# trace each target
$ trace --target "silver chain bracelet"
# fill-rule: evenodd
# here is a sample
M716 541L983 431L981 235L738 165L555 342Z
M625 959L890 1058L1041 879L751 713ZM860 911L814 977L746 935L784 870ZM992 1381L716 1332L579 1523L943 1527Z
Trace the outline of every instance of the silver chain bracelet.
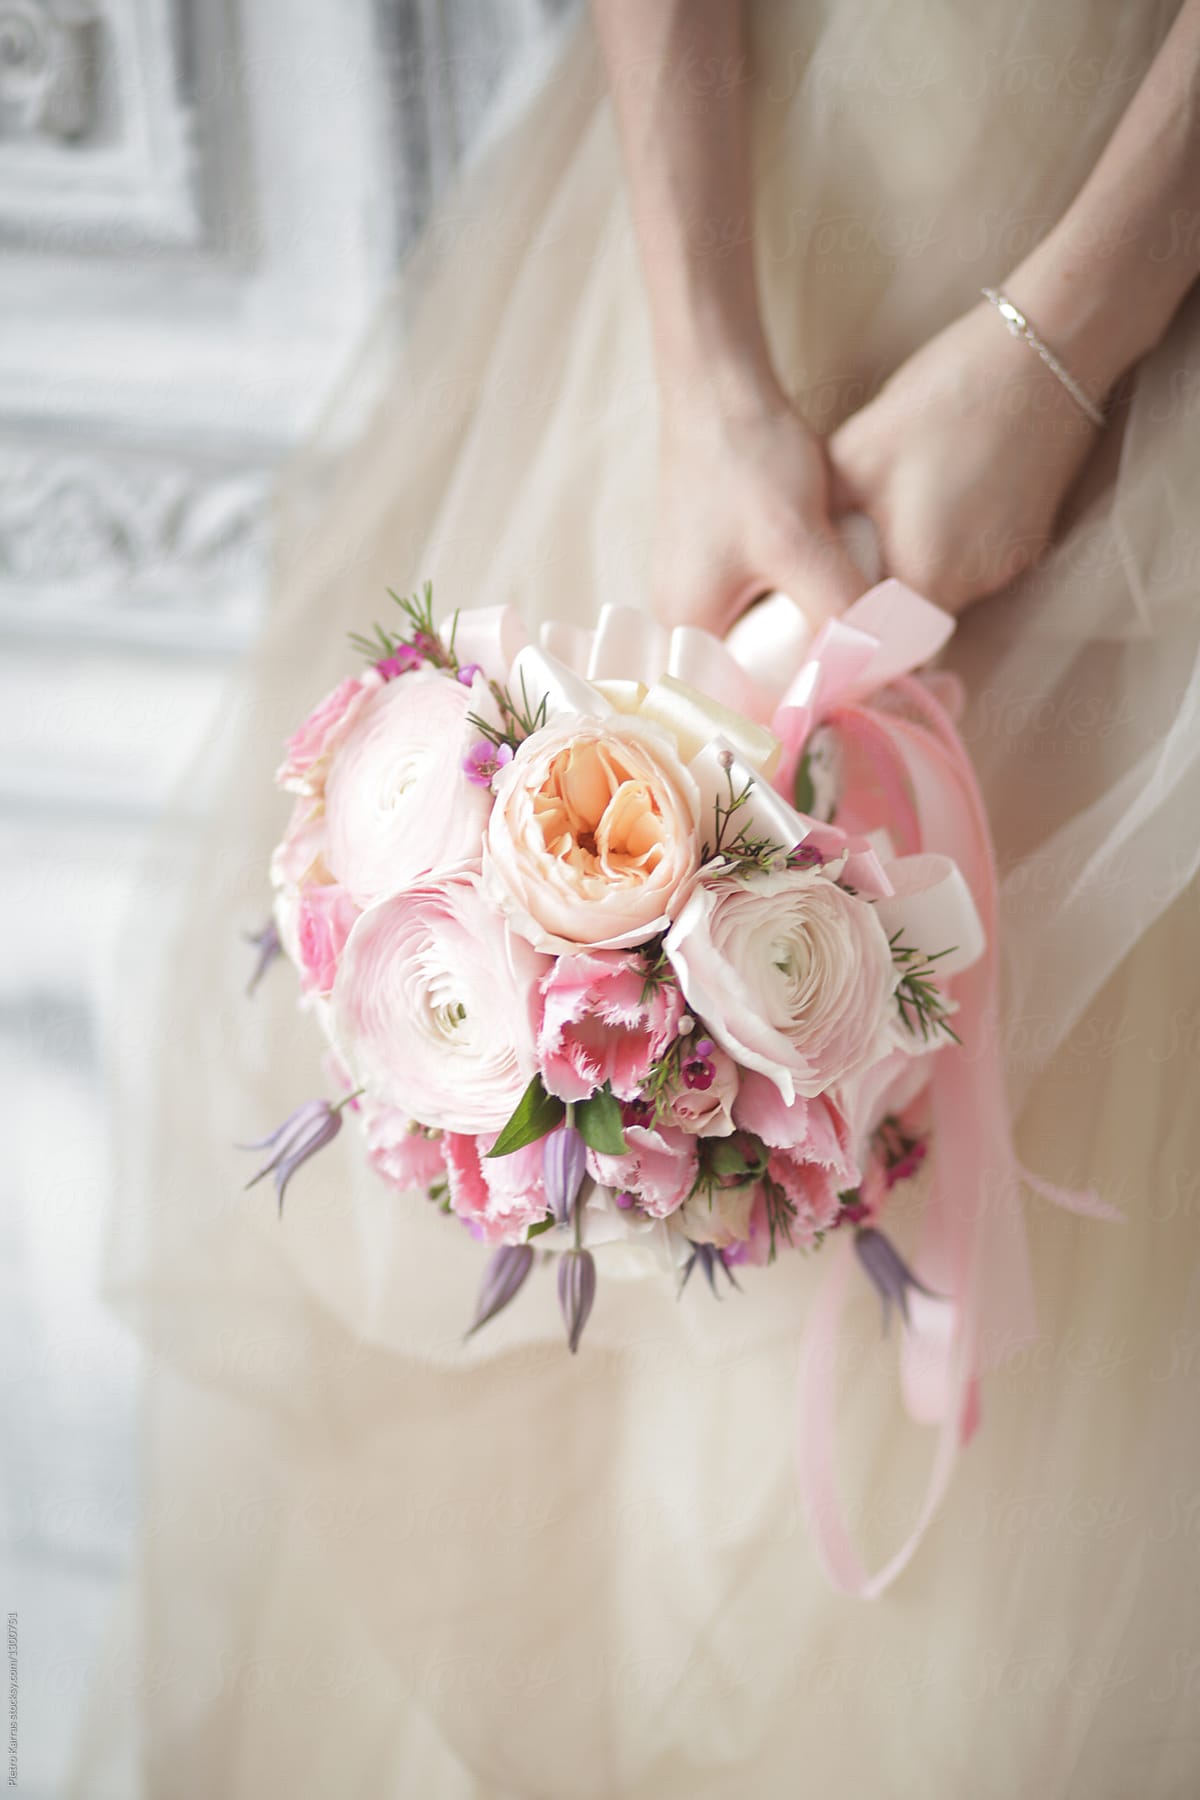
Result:
M984 286L981 293L999 312L1011 334L1024 340L1035 352L1064 388L1078 407L1095 426L1102 428L1106 425L1105 416L1030 324L1026 317L1002 292Z

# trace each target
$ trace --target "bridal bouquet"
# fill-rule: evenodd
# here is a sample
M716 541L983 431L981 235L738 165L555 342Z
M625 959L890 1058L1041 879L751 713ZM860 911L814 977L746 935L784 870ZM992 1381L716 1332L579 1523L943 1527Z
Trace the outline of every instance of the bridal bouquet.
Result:
M713 1288L739 1268L850 1235L887 1308L926 1293L877 1226L891 1190L940 1154L928 1101L935 1071L962 1055L957 980L985 954L986 934L969 884L929 818L930 770L956 743L933 678L912 679L953 629L948 617L895 582L884 582L811 640L801 614L783 595L759 604L723 643L698 630L665 631L639 611L606 607L594 632L550 624L531 643L514 608L461 614L439 631L427 589L370 639L354 640L367 665L334 688L290 739L277 780L296 800L270 869L276 902L263 953L282 947L298 974L301 999L327 1036L341 1099L309 1101L261 1145L281 1203L292 1173L356 1114L370 1165L406 1195L418 1190L491 1250L472 1330L510 1302L540 1258L555 1258L567 1342L574 1352L593 1305L598 1270L655 1260L684 1283L698 1263Z

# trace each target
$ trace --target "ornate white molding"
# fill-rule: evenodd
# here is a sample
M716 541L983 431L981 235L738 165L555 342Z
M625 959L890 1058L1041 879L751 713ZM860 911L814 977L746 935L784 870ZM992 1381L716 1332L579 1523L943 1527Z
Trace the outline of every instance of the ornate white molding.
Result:
M266 562L270 473L262 467L214 464L151 451L84 450L0 440L0 624L31 634L72 632L105 639L134 636L140 641L191 641L200 630L207 645L230 647L246 638L254 623Z
M569 0L362 0L93 0L0 0L0 244L7 247L0 355L0 631L144 645L245 641L263 597L264 499L271 473L327 407L404 246L447 181L501 80Z
M96 121L103 26L96 0L0 0L0 140L41 136L67 141L85 136Z
M184 74L181 31L187 17L168 0L0 0L0 232L7 241L52 254L106 255L160 247L198 247L204 239L200 175L193 144L193 109ZM214 0L215 15L224 14L223 0Z

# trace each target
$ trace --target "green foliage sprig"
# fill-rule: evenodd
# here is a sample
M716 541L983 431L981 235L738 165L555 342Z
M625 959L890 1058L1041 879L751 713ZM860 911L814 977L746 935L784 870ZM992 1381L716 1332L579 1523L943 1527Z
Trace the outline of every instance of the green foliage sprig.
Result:
M898 930L889 940L893 960L901 971L895 992L901 1018L907 1029L927 1042L940 1031L960 1045L962 1041L949 1022L950 1010L945 997L936 984L936 963L955 947L951 946L931 955L901 942L902 932Z

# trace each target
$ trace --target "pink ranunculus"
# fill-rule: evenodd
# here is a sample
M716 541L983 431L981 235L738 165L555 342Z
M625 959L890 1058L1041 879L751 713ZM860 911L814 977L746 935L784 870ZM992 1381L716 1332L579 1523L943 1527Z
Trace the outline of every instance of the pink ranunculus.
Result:
M644 1213L655 1218L667 1217L683 1204L695 1180L697 1159L695 1139L681 1131L668 1127L627 1126L624 1133L628 1151L620 1155L605 1155L589 1149L587 1160L589 1172L599 1185L634 1197Z
M444 1139L438 1135L431 1136L398 1108L378 1105L364 1095L360 1103L368 1163L389 1183L405 1190L424 1189L444 1174Z
M506 1122L536 1070L533 1033L538 984L548 964L515 934L484 897L478 875L461 869L439 879L420 882L364 911L347 938L332 996L335 1040L356 1080L373 1098L396 1106L425 1125L460 1134L497 1133Z
M277 785L302 795L319 796L332 756L345 737L365 702L383 686L383 676L371 668L361 676L345 679L321 701L314 711L287 741L284 760L276 774Z
M486 714L493 703L480 681L470 691L444 674L428 669L385 684L359 713L333 760L325 786L328 861L333 874L364 907L426 876L478 863L491 794L466 779L463 760L479 734L467 721L472 712Z
M489 894L510 915L517 930L539 949L562 952L635 946L665 929L689 890L699 865L699 792L667 732L647 721L622 715L603 720L578 716L557 720L528 737L494 780L495 802L487 828L484 871Z
M717 1046L713 1046L704 1061L711 1067L711 1081L705 1086L681 1086L671 1099L668 1116L669 1122L692 1135L704 1137L730 1135L734 1128L733 1108L739 1088L739 1073L733 1059Z
M442 1141L452 1210L489 1242L522 1242L527 1228L545 1217L547 1205L542 1173L543 1146L540 1141L506 1156L491 1158L485 1154L494 1138L450 1134Z
M814 1244L818 1236L833 1225L840 1211L839 1184L835 1171L821 1162L804 1160L796 1151L778 1150L772 1152L768 1164L768 1173L793 1203L795 1211L790 1223L790 1242L793 1247L808 1248Z
M296 933L301 985L306 992L326 995L332 990L341 954L350 931L360 914L360 909L339 884L311 884L300 891L296 924Z
M559 957L541 982L542 1007L536 1051L548 1091L569 1102L580 1101L607 1082L619 1100L636 1098L654 1063L664 1054L674 1036L684 1006L674 981L647 983L644 961L627 953L608 951Z
M665 948L690 1008L704 1019L711 1036L740 1064L769 1076L789 1104L797 1094L812 1097L867 1065L886 1051L896 977L889 941L872 905L849 894L818 870L792 869L745 879L727 878L698 884L666 938Z

